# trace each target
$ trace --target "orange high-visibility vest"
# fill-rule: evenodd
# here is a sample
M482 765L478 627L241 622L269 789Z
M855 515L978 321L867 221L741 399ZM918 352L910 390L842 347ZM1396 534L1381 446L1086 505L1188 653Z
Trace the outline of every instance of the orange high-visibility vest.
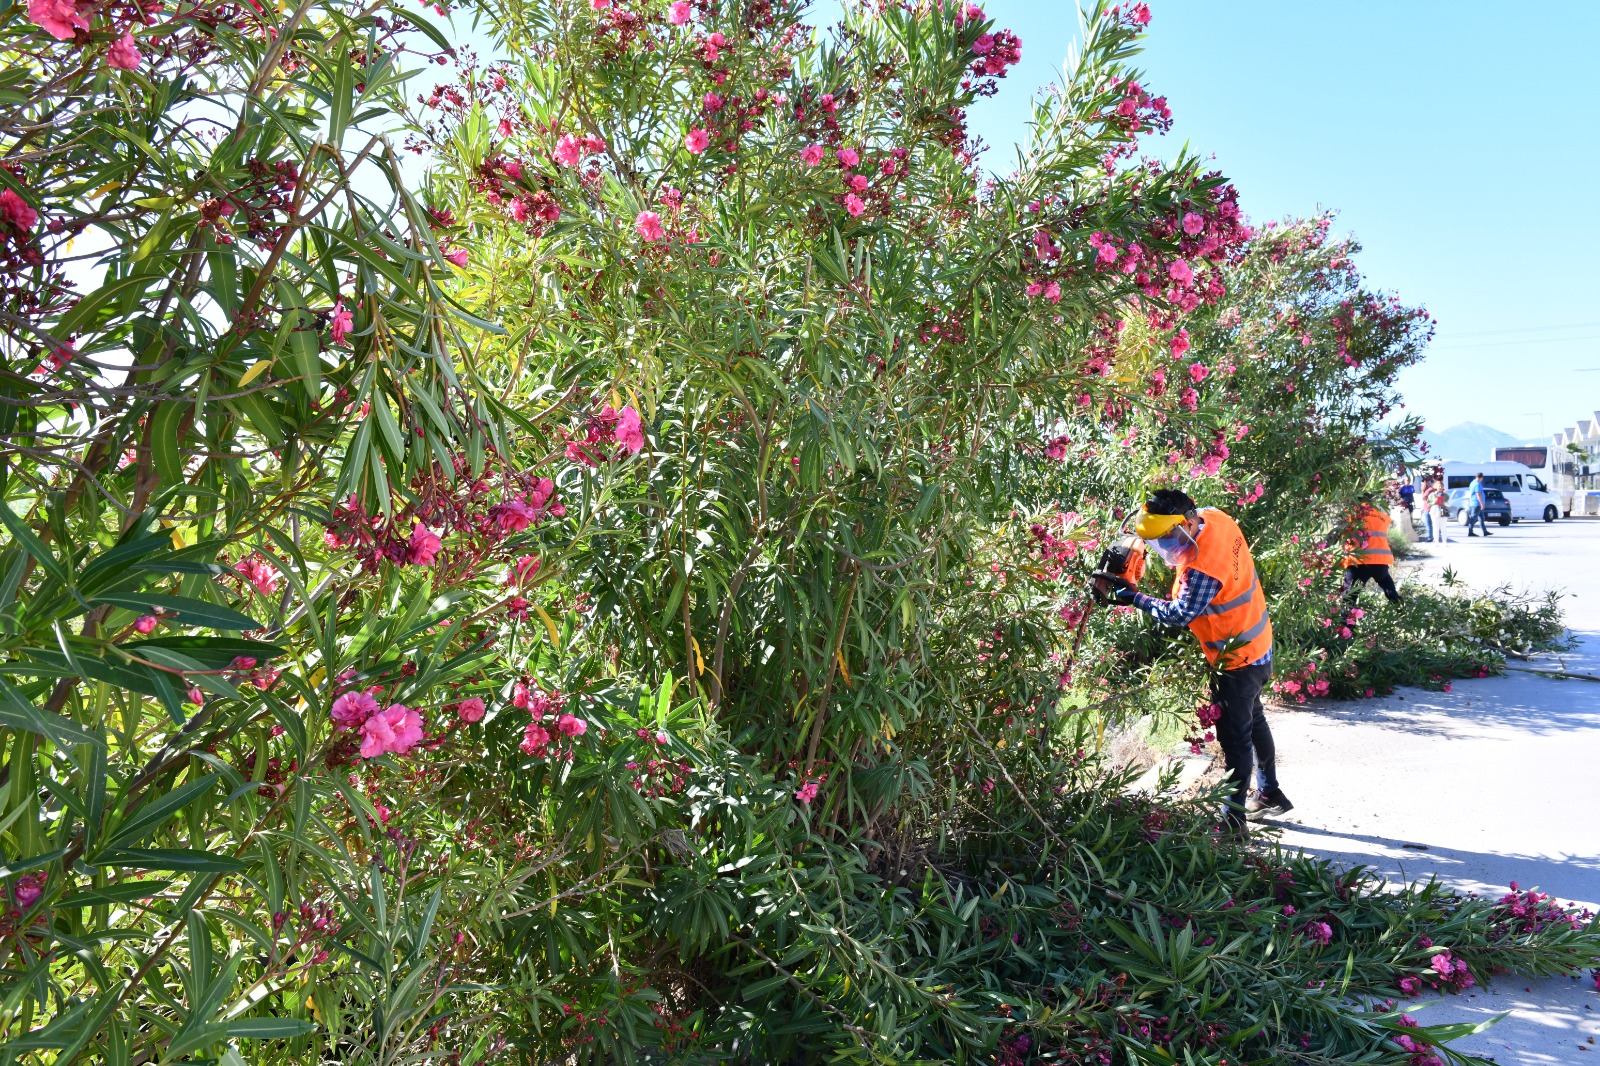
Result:
M1393 555L1387 538L1391 522L1388 514L1370 504L1363 504L1356 512L1352 519L1352 525L1359 524L1362 529L1356 535L1346 540L1347 553L1341 564L1346 567L1361 565L1393 565Z
M1261 660L1272 648L1272 628L1250 550L1240 529L1231 517L1211 507L1199 511L1204 524L1196 540L1197 546L1192 558L1179 566L1170 595L1178 599L1188 571L1193 569L1222 582L1222 587L1208 607L1189 626L1210 663L1231 670Z

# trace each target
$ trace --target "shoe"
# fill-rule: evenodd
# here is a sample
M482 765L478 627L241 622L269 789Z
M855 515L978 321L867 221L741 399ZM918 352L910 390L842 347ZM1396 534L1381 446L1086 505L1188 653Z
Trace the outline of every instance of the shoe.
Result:
M1257 794L1249 803L1246 817L1253 821L1280 816L1295 808L1281 789L1271 789Z
M1490 532L1486 531L1483 534L1483 536L1488 537L1495 535Z
M1470 538L1476 538L1479 534L1472 532L1470 532L1466 535ZM1485 534L1486 537L1489 534Z

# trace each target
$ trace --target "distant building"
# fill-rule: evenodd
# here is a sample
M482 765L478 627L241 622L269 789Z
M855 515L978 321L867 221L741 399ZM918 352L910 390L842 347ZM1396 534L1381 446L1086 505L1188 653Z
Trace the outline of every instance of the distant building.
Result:
M1551 487L1563 499L1562 507L1569 513L1600 513L1600 411L1595 411L1591 419L1580 420L1553 435L1550 459Z

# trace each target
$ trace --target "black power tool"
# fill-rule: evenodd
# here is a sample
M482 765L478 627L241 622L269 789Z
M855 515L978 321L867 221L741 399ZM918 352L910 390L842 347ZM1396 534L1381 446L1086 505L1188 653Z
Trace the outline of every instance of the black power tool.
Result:
M1113 592L1118 583L1107 579L1118 578L1136 587L1144 573L1146 564L1146 552L1144 542L1136 536L1126 536L1103 550L1096 568L1092 575L1092 595L1096 602L1102 605L1116 603Z

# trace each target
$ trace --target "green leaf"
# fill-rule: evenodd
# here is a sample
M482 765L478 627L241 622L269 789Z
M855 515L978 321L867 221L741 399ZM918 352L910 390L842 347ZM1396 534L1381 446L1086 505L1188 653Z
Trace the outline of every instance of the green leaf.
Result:
M235 873L246 869L249 864L233 858L197 849L139 849L127 848L99 855L94 865L111 867L201 873Z
M122 650L137 655L144 649L157 648L180 654L207 669L226 669L238 657L250 657L263 661L283 656L287 651L277 644L243 638L218 637L197 635L173 635L125 642L117 646Z
M10 682L0 678L0 725L40 735L61 747L69 747L80 744L104 745L101 739L69 718L38 707Z
M231 1037L242 1039L288 1039L305 1035L316 1030L316 1026L307 1020L288 1018L247 1018L226 1022L227 1033Z
M54 905L57 909L92 906L104 904L121 904L151 897L169 888L174 882L166 880L131 880L100 888L91 889L61 898Z
M180 401L165 401L158 405L151 419L151 441L155 468L162 483L169 486L181 484L185 481L182 459L182 441L180 430L183 417L191 405Z
M153 802L145 804L134 810L105 843L105 850L115 850L138 841L173 815L213 789L220 779L220 775L212 774L173 790ZM96 865L92 858L89 864Z
M102 594L91 598L90 603L103 603L142 613L175 615L182 623L223 630L253 630L261 627L261 623L237 611L194 598L153 593L120 593L116 594Z
M61 848L26 859L0 865L0 878L8 878L45 865L52 863L66 854L67 848Z
M65 568L31 530L24 521L15 514L7 503L0 501L0 520L12 535L58 585L65 588L72 588Z

